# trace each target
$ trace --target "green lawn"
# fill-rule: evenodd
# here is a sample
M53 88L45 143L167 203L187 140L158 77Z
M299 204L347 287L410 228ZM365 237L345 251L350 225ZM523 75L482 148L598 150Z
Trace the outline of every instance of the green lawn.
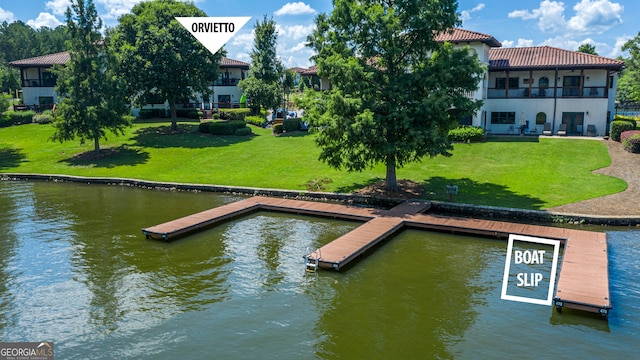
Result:
M160 181L304 190L306 181L329 178L333 181L325 187L327 191L349 192L384 178L384 167L380 166L360 173L333 170L317 160L319 152L313 141L313 136L302 132L296 136L272 137L270 129L252 128L256 136L248 137L217 137L199 134L195 123L181 123L182 133L167 133L168 123L135 124L123 137L109 136L108 141L101 140L101 148L116 148L118 153L98 160L77 156L92 150L93 142L82 145L77 141L60 144L48 140L52 133L51 125L23 125L0 129L0 172L12 172L131 178ZM410 165L398 171L398 179L410 179L424 184L428 199L447 200L444 187L451 182L456 183L460 189L456 202L533 209L542 209L622 191L627 187L624 181L590 172L596 169L608 166L610 161L605 144L599 141L559 139L510 138L510 140L494 139L484 143L456 145L452 157L425 158L423 162Z

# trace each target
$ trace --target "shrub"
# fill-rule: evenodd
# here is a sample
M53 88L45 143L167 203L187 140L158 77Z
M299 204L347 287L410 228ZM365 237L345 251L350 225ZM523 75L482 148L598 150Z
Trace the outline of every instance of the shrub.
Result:
M46 110L39 114L34 115L32 120L34 123L43 124L48 124L54 121L54 116L51 110Z
M225 121L215 121L210 123L210 125L209 130L211 134L216 135L233 135L236 129L236 128L230 125L229 122Z
M455 142L467 142L478 141L482 140L484 135L484 131L481 127L467 126L463 126L450 130L448 135L450 141Z
M249 115L251 110L248 108L239 108L237 109L226 109L225 111L226 113L227 111L229 120L245 120L246 116Z
M149 119L153 117L154 117L154 113L156 113L155 109L142 109L139 111L138 118L141 119Z
M12 121L9 117L4 115L5 114L0 114L0 128L12 126L13 125Z
M295 131L300 129L300 119L298 118L289 118L291 119L286 119L283 121L283 125L284 131L288 132Z
M207 121L205 122L201 122L199 125L198 131L202 133L210 133L210 131L211 121Z
M36 114L36 112L32 110L20 111L9 110L4 113L4 116L8 118L11 124L16 125L24 124L28 124L33 122L33 118Z
M272 130L274 134L278 135L283 133L284 131L284 129L283 124L277 124L273 126Z
M250 116L246 116L245 118L245 122L256 126L262 126L266 121L267 120L263 117L252 115Z
M623 132L636 129L635 128L635 124L633 124L627 121L616 120L616 121L611 122L610 127L610 135L612 140L620 142L621 141L620 136Z
M623 146L626 151L633 153L640 153L640 133L635 133L630 136L626 137L624 141L623 142Z
M233 135L239 129L246 128L246 123L241 120L234 120L232 121L215 121L210 123L209 130L211 134L216 135Z
M628 138L633 135L638 134L640 134L640 130L631 130L621 133L620 137L620 141L623 142Z
M234 133L235 136L248 136L252 134L252 132L251 128L247 127L243 127L245 128L236 129Z

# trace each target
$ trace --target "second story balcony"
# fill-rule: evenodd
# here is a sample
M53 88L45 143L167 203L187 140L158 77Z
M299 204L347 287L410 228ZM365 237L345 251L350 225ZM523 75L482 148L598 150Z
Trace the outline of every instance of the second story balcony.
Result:
M551 87L534 87L503 89L489 88L488 91L487 97L491 99L500 99L513 98L520 99L563 98L608 98L608 88L605 86L592 86L586 87L572 86L568 86L564 87L559 87L555 88Z

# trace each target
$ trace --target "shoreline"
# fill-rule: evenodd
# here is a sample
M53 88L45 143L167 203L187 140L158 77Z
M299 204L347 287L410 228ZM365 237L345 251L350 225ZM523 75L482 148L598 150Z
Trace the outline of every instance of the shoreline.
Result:
M337 201L354 205L362 205L384 207L392 207L408 200L397 198L385 198L367 195L289 190L232 186L163 182L124 178L87 177L66 175L50 174L0 173L0 181L45 181L127 186L149 189L177 191L197 191L250 196L265 196L322 201ZM623 216L573 213L542 210L532 210L436 201L421 199L415 199L415 201L431 202L431 211L444 215L491 219L509 221L525 221L546 224L550 223L580 225L619 226L640 226L640 215Z

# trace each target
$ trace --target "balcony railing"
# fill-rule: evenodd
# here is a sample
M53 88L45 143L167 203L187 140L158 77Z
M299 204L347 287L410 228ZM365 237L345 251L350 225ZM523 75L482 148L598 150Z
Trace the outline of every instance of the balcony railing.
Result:
M547 98L554 98L554 94L556 98L606 98L608 94L607 94L605 86L595 87L585 87L567 86L569 87L546 88L532 87L531 90L528 88L514 88L508 90L508 98L517 98L521 99L530 98L534 99ZM502 89L488 88L488 98L498 99L507 98L507 89Z
M22 87L55 87L56 83L56 79L23 79L22 82Z
M224 78L216 81L213 85L216 86L237 86L239 82L242 79L234 78Z

